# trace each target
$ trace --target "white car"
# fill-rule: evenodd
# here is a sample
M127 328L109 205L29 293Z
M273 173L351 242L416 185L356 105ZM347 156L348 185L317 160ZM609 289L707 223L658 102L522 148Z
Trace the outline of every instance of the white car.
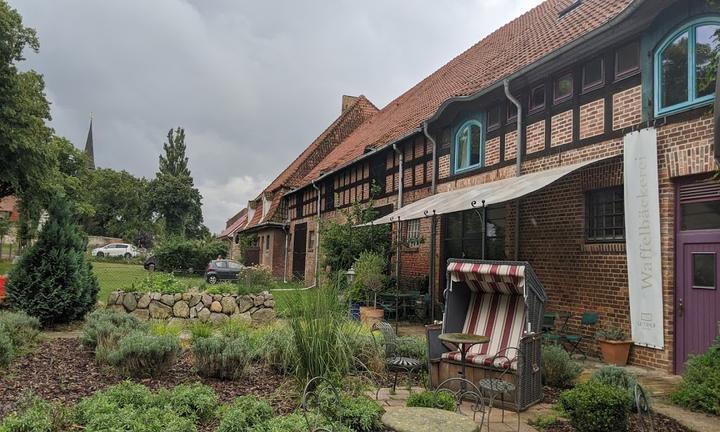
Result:
M124 243L112 243L102 247L93 249L91 255L98 257L123 257L127 258L136 257L139 255L139 251L133 245Z

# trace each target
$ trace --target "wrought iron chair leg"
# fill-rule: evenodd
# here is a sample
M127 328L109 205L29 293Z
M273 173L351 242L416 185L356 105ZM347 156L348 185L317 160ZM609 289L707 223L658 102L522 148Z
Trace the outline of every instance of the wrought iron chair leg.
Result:
M392 391L393 389L393 393L395 393L396 389L398 374L400 372L396 371L395 372L394 381Z
M501 422L504 423L504 393L501 393Z

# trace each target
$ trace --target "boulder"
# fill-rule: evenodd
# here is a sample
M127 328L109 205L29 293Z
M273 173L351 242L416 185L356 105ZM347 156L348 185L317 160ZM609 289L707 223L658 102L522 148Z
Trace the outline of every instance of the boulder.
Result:
M199 310L197 314L197 318L201 321L203 322L207 322L211 315L210 309L204 308L200 310Z
M190 308L189 317L191 319L197 318L197 310L195 307L191 307L193 308Z
M181 300L177 302L176 302L174 306L173 307L173 314L175 317L182 318L188 318L189 316L189 307L186 301Z
M223 313L227 314L231 314L235 312L237 307L236 304L235 299L229 296L226 297L222 297L224 298L221 300L222 309L221 309Z
M264 303L264 306L268 308L274 308L275 306L275 300L271 298L272 299L266 299Z
M211 323L216 324L221 324L229 320L228 316L222 313L211 313L209 319Z
M245 312L245 313L238 314L234 316L234 319L241 321L250 322L252 321L252 317L250 313L249 312Z
M218 313L222 312L222 303L221 305L220 301L213 301L210 306L210 308L209 308L211 312Z
M147 294L143 294L139 299L137 303L137 308L140 309L147 309L151 301L151 296Z
M130 312L134 311L137 307L137 302L134 295L132 294L126 294L123 299L123 305L128 312Z
M253 300L250 296L246 295L242 295L237 298L237 304L238 310L241 314L247 311L251 308L252 308L254 304Z
M203 306L209 307L211 304L213 300L212 296L207 294L203 294L201 297L202 303L205 305Z
M172 314L172 308L160 302L153 300L149 305L149 309L148 307L150 317L154 319L164 319L169 318Z
M260 323L268 323L274 320L276 316L274 309L264 308L262 309L258 309L252 316L253 321Z
M189 292L186 292L182 294L182 300L187 301L189 301L192 296L193 295Z
M164 294L162 295L161 296L160 301L166 305L171 307L174 305L175 301L174 295L170 294Z
M115 291L114 291L109 294L107 302L108 305L112 305L116 304L117 299L121 292Z
M175 293L173 296L175 301L179 301L182 300L183 294L179 293Z
M114 311L119 312L125 313L125 309L124 306L115 304L116 305L109 305L108 308Z
M140 319L144 320L148 320L149 318L149 310L147 309L136 309L131 313Z
M188 305L192 307L197 305L201 300L201 295L199 294L191 294L191 296L189 300L188 301Z
M263 295L257 295L253 297L254 306L259 306L263 304L265 300Z
M181 318L174 317L169 320L168 325L170 326L182 328L186 325L185 324L186 320Z
M212 294L213 300L214 301L221 301L222 297L222 295L220 294L214 294L213 296Z

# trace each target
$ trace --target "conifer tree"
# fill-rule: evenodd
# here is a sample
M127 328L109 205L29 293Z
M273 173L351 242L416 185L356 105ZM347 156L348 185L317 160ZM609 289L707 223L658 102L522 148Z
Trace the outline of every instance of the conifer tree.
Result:
M201 196L198 190L194 186L194 182L189 169L186 155L185 134L184 129L178 127L174 132L171 128L167 136L167 142L163 144L164 154L159 156L159 170L150 186L150 192L153 210L164 218L166 231L169 235L185 235L188 227L194 228L202 224Z
M95 306L99 286L91 265L85 258L87 239L75 222L75 218L65 197L58 194L51 198L48 208L48 220L42 228L37 242L27 249L18 263L10 272L7 287L7 296L12 306L38 318L44 325L67 322L81 318Z

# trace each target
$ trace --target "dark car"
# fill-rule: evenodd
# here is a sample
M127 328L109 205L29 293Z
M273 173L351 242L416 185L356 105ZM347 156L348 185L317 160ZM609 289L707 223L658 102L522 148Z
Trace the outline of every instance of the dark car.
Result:
M149 271L155 271L157 267L156 259L154 256L150 256L145 259L145 260L143 264L144 268Z
M205 279L210 284L215 284L224 281L231 281L238 280L240 271L246 267L235 261L224 259L220 259L218 260L214 260L210 262L205 273Z

